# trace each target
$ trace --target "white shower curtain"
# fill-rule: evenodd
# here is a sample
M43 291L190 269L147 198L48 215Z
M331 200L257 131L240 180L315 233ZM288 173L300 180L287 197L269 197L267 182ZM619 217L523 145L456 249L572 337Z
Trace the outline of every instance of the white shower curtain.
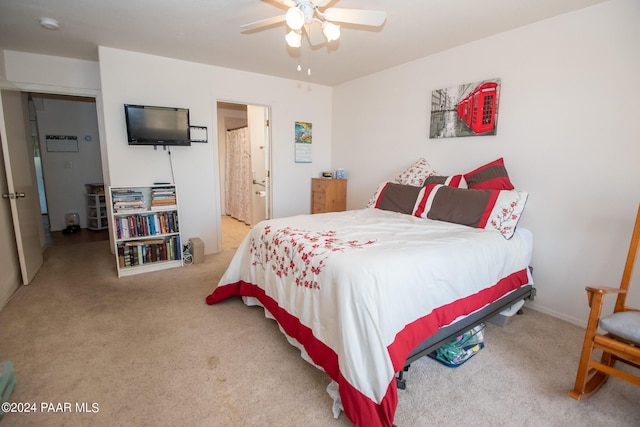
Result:
M228 130L226 134L226 147L225 172L226 176L225 183L225 195L226 203L225 210L226 214L247 224L251 225L252 201L252 189L251 148L248 127L243 127L238 129Z

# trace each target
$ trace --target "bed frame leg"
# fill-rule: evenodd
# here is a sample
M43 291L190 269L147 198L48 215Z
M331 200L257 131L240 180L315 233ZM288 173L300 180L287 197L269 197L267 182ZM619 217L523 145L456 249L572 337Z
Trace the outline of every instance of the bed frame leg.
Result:
M408 365L404 367L402 371L398 372L398 376L396 378L396 382L397 388L401 390L405 390L406 388L406 381L403 377L404 372L408 372L410 365Z

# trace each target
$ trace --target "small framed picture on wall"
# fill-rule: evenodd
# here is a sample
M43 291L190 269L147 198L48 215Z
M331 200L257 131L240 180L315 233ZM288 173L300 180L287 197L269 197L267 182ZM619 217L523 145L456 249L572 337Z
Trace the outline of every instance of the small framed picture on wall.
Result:
M307 122L295 122L295 163L312 163L312 124Z

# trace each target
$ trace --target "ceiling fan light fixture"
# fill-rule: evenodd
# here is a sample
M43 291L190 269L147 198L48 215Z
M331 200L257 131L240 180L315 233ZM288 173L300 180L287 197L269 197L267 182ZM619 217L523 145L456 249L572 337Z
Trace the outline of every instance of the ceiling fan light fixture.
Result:
M339 0L269 0L269 3L276 3L287 8L285 13L280 15L245 24L240 26L243 32L251 32L264 28L268 28L277 24L285 23L288 27L285 39L289 47L294 48L301 47L303 35L307 38L312 49L324 44L328 44L341 37L341 28L339 24L353 24L358 26L379 27L383 26L387 17L387 13L382 11L327 7ZM319 35L321 30L323 35Z
M293 48L297 48L301 46L302 35L300 31L291 30L285 37L285 39L288 45Z
M340 26L332 23L330 22L324 21L322 25L322 30L328 42L330 42L334 40L338 40L340 36Z
M291 7L286 13L285 18L287 25L293 30L300 30L305 22L305 17L303 12L297 7Z

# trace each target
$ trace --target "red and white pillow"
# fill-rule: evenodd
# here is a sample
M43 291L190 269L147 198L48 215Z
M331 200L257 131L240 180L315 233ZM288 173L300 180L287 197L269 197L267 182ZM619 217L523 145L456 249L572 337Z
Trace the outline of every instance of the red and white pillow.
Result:
M503 157L479 167L463 175L469 189L511 190L515 189L509 178L504 162Z
M481 189L506 190L513 190L514 186L510 180L502 157L498 159L481 166L465 174L448 176L442 176L436 172L424 158L420 158L419 160L399 174L394 180L400 184L416 186L423 186L429 184L442 184L460 188Z
M498 231L508 240L512 237L525 206L528 196L527 192L512 190L485 190L463 189L438 184L425 186L413 214L420 217L466 225L477 228L490 229Z
M508 175L503 158L490 162L464 174L448 176L442 176L433 170L425 158L421 158L395 178L395 182L385 182L379 187L367 206L427 218L498 231L507 239L511 238L524 209L528 196L528 192L516 191Z
M416 205L425 187L407 185L391 182L383 182L379 187L374 195L369 202L367 206L406 214L413 215L417 206Z

